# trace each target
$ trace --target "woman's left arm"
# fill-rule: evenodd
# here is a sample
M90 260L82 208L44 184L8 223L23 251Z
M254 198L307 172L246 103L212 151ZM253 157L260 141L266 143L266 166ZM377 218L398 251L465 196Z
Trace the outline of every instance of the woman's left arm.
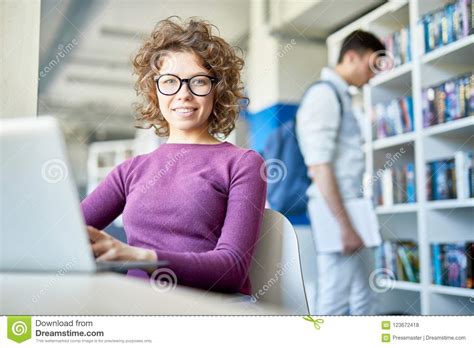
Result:
M96 188L82 201L80 205L86 225L90 225L100 230L106 227L122 213L126 202L128 173L133 165L133 158L127 160L116 166Z

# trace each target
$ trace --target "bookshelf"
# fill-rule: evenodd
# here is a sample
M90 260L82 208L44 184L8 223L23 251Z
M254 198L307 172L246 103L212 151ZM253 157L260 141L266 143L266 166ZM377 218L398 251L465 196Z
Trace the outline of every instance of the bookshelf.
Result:
M373 141L372 146L373 150L379 150L386 149L392 147L399 146L399 145L412 143L415 139L415 133L413 132L409 132L411 133L406 133L389 137Z
M396 281L395 283L394 281L393 288L395 289L411 291L419 292L421 288L420 284L410 282L406 281Z
M474 208L474 198L469 198L471 199L466 199L462 200L458 199L453 199L427 202L426 205L427 209L434 210L450 209L461 208Z
M474 45L474 38L472 35L467 37L443 47L441 47L435 50L425 54L421 58L421 64L435 64L439 61L443 61L450 60L452 63L456 61L461 62L466 62L468 58L474 54L473 43Z
M452 287L448 286L436 285L430 285L429 290L430 292L434 293L443 294L462 297L472 297L472 289L468 289Z
M422 134L425 136L434 136L441 135L439 136L447 135L451 135L455 136L459 135L463 136L473 134L474 132L474 118L472 117L465 118L442 124L435 125L424 129Z
M135 155L134 144L133 140L120 140L116 141L93 142L89 147L88 156L88 185L87 194L91 193L97 186L116 166L134 155Z
M418 243L420 270L420 282L390 281L385 292L378 294L382 312L397 312L405 314L432 315L474 315L474 290L433 284L432 275L431 243L450 243L474 240L474 198L427 201L426 163L453 156L459 150L474 152L474 116L462 118L424 128L422 90L474 70L474 33L424 54L424 40L420 32L419 19L426 14L443 7L447 1L437 0L391 0L329 36L327 42L330 65L334 65L343 39L353 31L359 29L371 31L381 37L385 37L404 28L410 28L411 46L411 61L393 68L374 77L354 99L365 108L367 116L360 124L365 138L364 151L366 155L366 177L373 178L386 162L404 147L403 155L397 160L400 164L410 162L414 164L416 192L416 202L375 207L383 237L388 240L412 240ZM413 98L414 131L376 140L372 119L369 115L374 105L409 95ZM373 185L366 185L365 195L374 196Z
M94 142L89 146L87 167L88 169L88 177L87 194L90 194L99 184L116 166L132 156L136 155L135 144L134 140L117 140L113 141ZM122 220L120 215L113 223L117 227L122 227L123 225Z
M376 76L370 81L370 85L373 87L379 86L384 87L388 87L396 85L405 84L410 84L410 76L412 68L412 63L407 63L391 70L385 73L382 73Z
M376 213L379 215L389 214L406 213L416 213L418 209L418 207L417 203L404 203L402 204L398 204L390 206L380 206L376 207Z

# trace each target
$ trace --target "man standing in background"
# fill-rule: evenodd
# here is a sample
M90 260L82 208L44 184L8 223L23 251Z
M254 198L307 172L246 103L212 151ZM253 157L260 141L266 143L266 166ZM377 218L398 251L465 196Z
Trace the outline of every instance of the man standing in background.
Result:
M318 234L318 226L321 222L315 205L324 201L339 225L342 248L340 252L322 253L320 246L316 241L318 278L317 315L373 315L375 309L373 294L369 285L369 278L374 263L373 249L365 248L359 233L357 232L344 205L347 201L362 197L362 183L365 164L361 131L353 110L353 101L348 89L350 85L361 87L375 75L370 66L375 55L384 54L385 47L377 37L368 32L357 30L344 39L337 64L334 69L326 67L321 71L321 80L331 83L318 83L308 90L297 113L296 126L298 141L312 182L307 192L309 198L308 209L314 234ZM325 235L317 235L316 240L324 241Z

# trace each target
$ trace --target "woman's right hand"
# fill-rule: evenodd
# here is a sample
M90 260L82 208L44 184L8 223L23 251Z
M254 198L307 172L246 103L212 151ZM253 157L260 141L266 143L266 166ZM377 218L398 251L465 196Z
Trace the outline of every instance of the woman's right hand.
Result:
M131 246L116 239L104 231L95 228L91 226L87 226L87 232L88 232L92 250L97 261L157 261L156 253L152 250L138 247Z

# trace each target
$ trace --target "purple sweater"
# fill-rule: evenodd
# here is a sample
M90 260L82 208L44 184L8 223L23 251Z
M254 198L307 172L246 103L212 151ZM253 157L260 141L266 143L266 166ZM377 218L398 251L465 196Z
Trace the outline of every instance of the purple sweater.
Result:
M102 230L122 213L125 232L129 245L155 250L159 259L169 261L169 267L175 274L179 284L217 291L251 294L251 287L248 276L252 255L262 222L266 195L266 183L263 170L264 160L257 152L237 147L227 142L217 144L164 144L149 154L134 157L118 165L89 196L82 201L81 206L86 224ZM132 270L129 275L149 277L144 271Z

